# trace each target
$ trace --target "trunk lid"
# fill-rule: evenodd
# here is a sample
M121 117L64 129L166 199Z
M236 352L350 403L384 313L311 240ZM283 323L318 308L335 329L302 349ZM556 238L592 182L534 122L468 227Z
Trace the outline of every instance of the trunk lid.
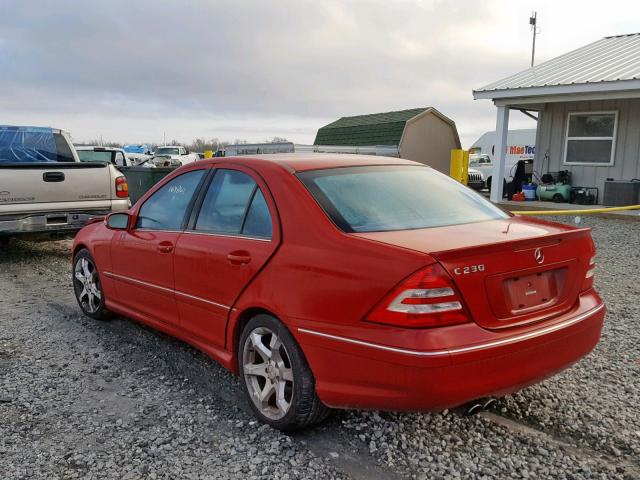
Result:
M376 241L399 246L428 254L437 260L451 276L475 322L484 328L497 329L545 320L568 311L574 304L580 292L594 249L589 228L582 229L535 219L512 218L434 228L386 232L360 233L354 235Z

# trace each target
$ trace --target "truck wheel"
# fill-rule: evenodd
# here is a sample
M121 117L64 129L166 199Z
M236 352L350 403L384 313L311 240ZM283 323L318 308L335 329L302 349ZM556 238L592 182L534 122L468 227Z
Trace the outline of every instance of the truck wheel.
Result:
M90 253L87 249L81 249L74 258L72 276L75 296L78 303L84 314L97 320L105 320L111 317L111 313L105 308L105 297L101 285L99 273L96 267L95 262Z
M239 341L238 358L243 387L251 408L259 420L279 430L290 431L301 429L324 420L330 411L316 395L314 377L301 350L287 328L278 320L270 315L260 314L249 321L243 331Z

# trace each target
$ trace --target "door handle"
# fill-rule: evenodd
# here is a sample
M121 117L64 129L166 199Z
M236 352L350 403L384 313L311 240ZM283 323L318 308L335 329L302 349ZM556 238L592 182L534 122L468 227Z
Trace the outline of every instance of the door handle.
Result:
M245 251L233 251L227 255L227 259L231 264L238 265L247 264L251 261L251 257L249 253Z
M43 181L48 182L61 182L65 180L65 176L63 172L57 172L53 171L55 172L47 172L43 173Z
M168 241L163 241L158 244L157 249L159 252L164 253L169 253L173 251L174 246L172 242Z

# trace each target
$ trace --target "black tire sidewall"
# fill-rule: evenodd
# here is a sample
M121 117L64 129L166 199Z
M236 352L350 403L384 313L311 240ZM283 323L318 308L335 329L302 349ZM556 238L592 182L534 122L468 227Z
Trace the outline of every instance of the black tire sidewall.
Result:
M95 261L90 253L87 249L80 249L74 257L72 265L72 281L74 292L74 296L84 315L97 320L104 320L109 317L109 313L105 305L105 297L104 290L102 287L102 281ZM99 308L94 312L88 312L83 306L79 298L79 291L77 281L75 278L75 270L77 262L84 257L91 262L96 270L96 274L100 283L101 291L102 294L100 300Z
M242 386L249 406L260 421L280 430L286 431L297 428L297 413L298 405L304 395L304 384L310 382L315 383L311 372L302 351L293 337L284 324L277 319L267 314L259 314L250 320L243 329L238 346L238 363ZM291 408L283 418L277 420L271 419L263 415L253 402L245 378L243 368L243 357L244 345L249 334L257 327L264 327L268 328L278 335L285 347L289 356L294 379L294 384Z

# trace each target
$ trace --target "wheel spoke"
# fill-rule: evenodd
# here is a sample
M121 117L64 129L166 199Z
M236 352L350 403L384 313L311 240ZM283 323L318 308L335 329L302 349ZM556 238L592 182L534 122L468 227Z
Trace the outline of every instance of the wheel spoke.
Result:
M290 368L280 368L279 371L281 380L293 382L294 381L292 369Z
M94 284L92 286L92 291L93 295L99 299L101 298L101 292L98 287Z
M275 392L275 388L272 382L268 379L267 379L264 386L261 391L258 392L258 398L263 406L267 406L268 402L271 397Z
M286 382L282 381L278 381L276 385L276 405L278 409L282 414L286 414L289 408L289 404L286 400L285 396L285 392Z
M94 294L90 291L88 291L88 302L89 310L92 312L96 310L95 302L95 298Z
M254 348L257 353L262 357L265 362L269 360L272 355L272 351L266 347L262 341L263 335L255 332L251 334L251 341Z
M80 293L78 298L79 298L81 301L83 297L88 296L88 293L86 289L87 288L83 288L82 292Z
M281 357L280 348L282 344L279 338L273 333L270 342L270 346L272 354L272 359L278 364L283 366L282 358Z
M243 369L245 374L254 376L267 377L266 368L266 364L263 363L259 364L244 364Z
M81 260L81 264L84 276L87 277L91 276L91 272L89 270L89 262L85 259L84 258Z
M85 277L84 276L78 269L75 273L75 277L78 281L83 282L84 282Z

